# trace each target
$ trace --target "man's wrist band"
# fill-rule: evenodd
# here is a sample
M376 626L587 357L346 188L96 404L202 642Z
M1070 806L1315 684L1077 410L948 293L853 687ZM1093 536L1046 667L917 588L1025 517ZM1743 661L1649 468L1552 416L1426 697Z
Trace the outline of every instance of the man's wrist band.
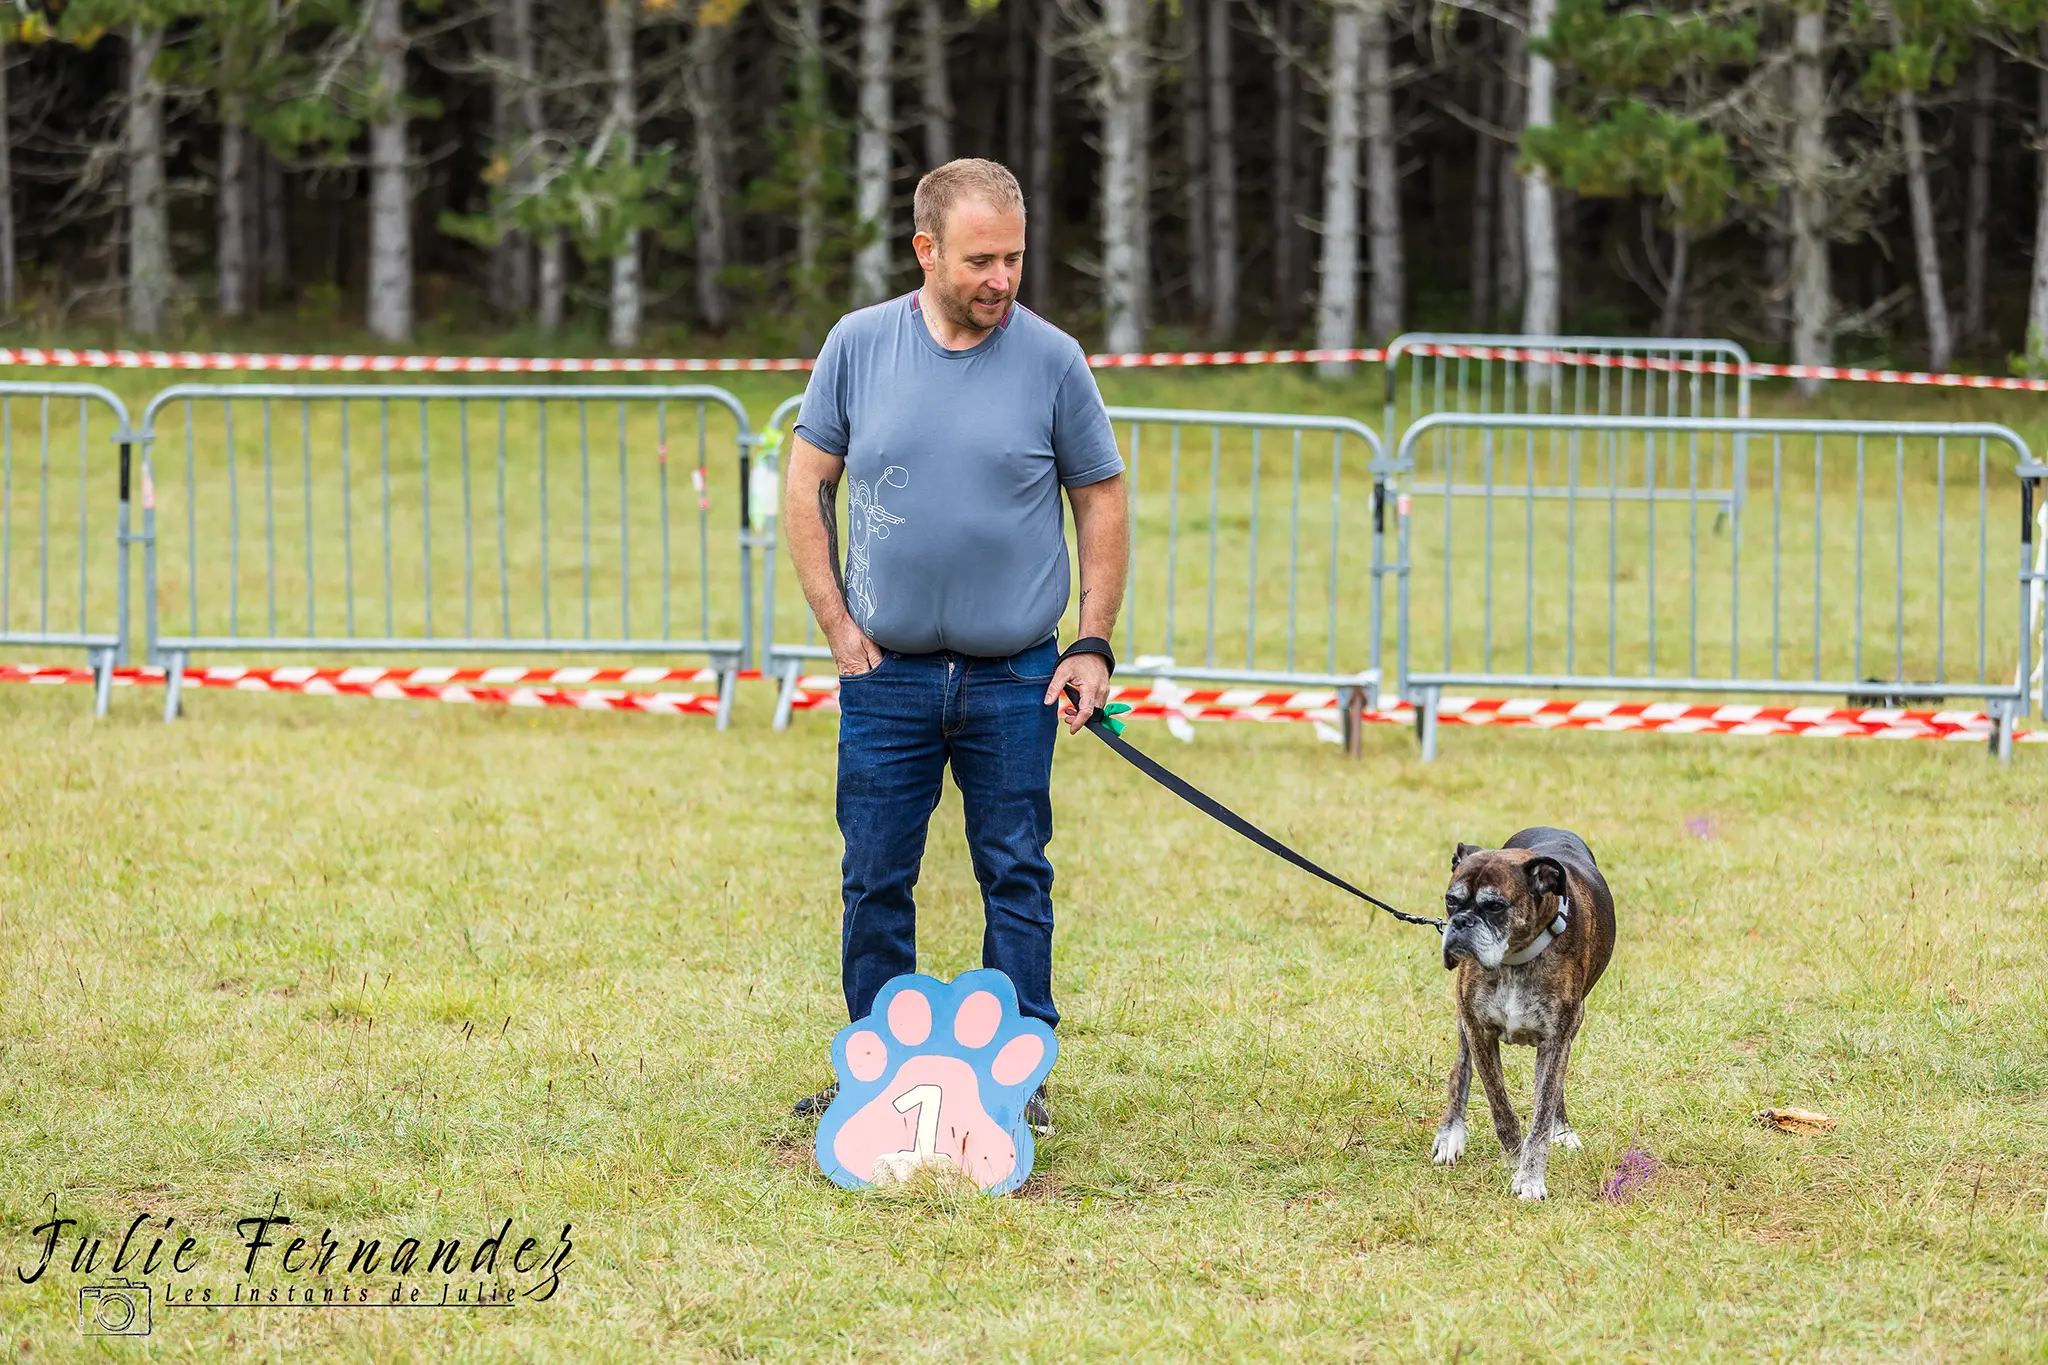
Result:
M1105 660L1111 673L1115 673L1116 661L1113 650L1108 640L1097 636L1090 636L1077 639L1068 645L1059 657L1059 662L1064 662L1067 658L1080 654L1089 654L1099 656Z

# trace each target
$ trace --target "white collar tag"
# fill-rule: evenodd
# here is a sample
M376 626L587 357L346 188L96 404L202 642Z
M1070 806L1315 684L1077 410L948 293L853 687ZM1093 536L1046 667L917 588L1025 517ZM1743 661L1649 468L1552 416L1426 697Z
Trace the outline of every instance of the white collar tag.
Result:
M1525 947L1502 958L1501 965L1506 966L1524 965L1542 954L1552 942L1567 930L1570 908L1568 900L1560 895L1558 913L1549 926Z

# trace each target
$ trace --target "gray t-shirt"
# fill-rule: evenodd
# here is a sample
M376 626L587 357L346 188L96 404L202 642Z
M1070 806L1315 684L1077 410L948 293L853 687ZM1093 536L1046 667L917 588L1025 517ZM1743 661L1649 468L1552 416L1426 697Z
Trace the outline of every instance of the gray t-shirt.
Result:
M1068 601L1071 582L1059 489L1106 480L1124 469L1102 399L1078 342L1020 305L974 348L950 352L932 338L913 294L845 315L827 336L806 391L796 431L816 448L845 459L848 494L845 577L849 611L865 632L882 647L910 654L948 649L975 656L1006 656L1052 636Z

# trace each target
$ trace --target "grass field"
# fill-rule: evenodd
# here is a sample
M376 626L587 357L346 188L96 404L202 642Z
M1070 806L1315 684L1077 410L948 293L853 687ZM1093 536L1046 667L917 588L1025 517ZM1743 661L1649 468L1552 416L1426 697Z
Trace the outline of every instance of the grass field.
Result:
M1427 1162L1454 1030L1434 936L1378 918L1205 824L1084 737L1062 747L1056 774L1061 1059L1053 1079L1059 1126L1021 1197L849 1196L818 1177L788 1100L820 1083L839 1014L831 718L770 735L759 688L725 736L703 721L200 693L172 728L133 693L94 726L81 688L0 691L0 1057L0 1221L10 1257L0 1327L22 1359L347 1360L917 1359L2039 1359L2048 1351L2048 1013L2040 756L1998 767L1976 746L1472 732L1424 768L1407 734L1375 728L1357 765L1293 727L1207 727L1173 764L1401 905L1430 907L1453 845L1552 820L1585 833L1615 886L1622 939L1575 1056L1572 1112L1587 1149L1553 1155L1548 1203L1518 1205L1478 1108L1473 1152L1453 1171ZM481 1236L509 1217L549 1248L574 1224L558 1294L497 1313L164 1309L146 1342L80 1337L68 1236L55 1266L29 1287L52 1200L112 1243L139 1213L195 1230L207 1259L180 1283L241 1281L239 1220L279 1208L310 1238ZM977 965L978 900L948 795L927 858L923 968L946 976ZM1751 1112L1782 1103L1827 1111L1841 1126L1817 1140L1761 1130ZM1631 1141L1661 1163L1649 1186L1617 1205L1599 1191ZM1510 1049L1510 1080L1527 1114L1528 1051Z
M1402 906L1432 909L1456 842L1497 843L1523 824L1569 824L1597 849L1616 894L1622 940L1574 1055L1573 1116L1587 1149L1553 1154L1547 1204L1517 1204L1476 1098L1471 1152L1453 1171L1427 1161L1455 1033L1434 935L1384 920L1219 831L1084 738L1063 745L1056 774L1060 1123L1019 1198L845 1194L818 1177L788 1101L823 1084L840 1009L832 717L768 731L769 688L746 685L731 732L702 720L187 692L187 720L163 727L156 693L123 691L97 726L84 688L0 688L0 1241L0 1338L28 1360L1218 1359L2048 1359L2048 957L2042 754L1994 765L1979 746L1461 731L1424 767L1408 732L1372 726L1355 765L1296 726L1205 726L1189 748L1142 724L1135 739L1284 837ZM1274 658L1295 603L1302 667L1322 667L1330 580L1328 446L1306 462L1301 571L1285 574L1287 452L1268 452L1263 484L1225 460L1213 516L1206 432L1171 485L1147 435L1134 619L1137 649ZM166 1287L301 1284L270 1260L246 1277L237 1223L276 1204L306 1238L483 1238L508 1218L548 1256L574 1225L555 1296L489 1312L169 1308ZM394 526L435 518L435 626L551 609L582 633L581 426L565 408L548 431L557 508L542 606L538 540L520 541L505 592L491 540L462 551L458 464L395 465ZM275 469L200 441L193 486L208 502L200 628L217 629L233 583L242 630L305 610L298 416L280 409ZM1586 563L1541 562L1539 614L1513 576L1560 532L1551 509L1509 504L1500 535L1496 665L1535 647L1597 650L1609 538L1623 568L1651 545L1648 521L1583 528ZM1975 610L1974 562L1925 543L1933 527L1974 536L1975 502L1930 516L1931 464L1872 465L1871 627L1890 622L1892 575L1952 569L1949 630ZM660 543L644 460L618 485L610 412L591 409L594 634L626 603L638 634L660 619L660 579L603 575ZM1378 372L1336 386L1295 371L1102 374L1112 403L1379 416ZM147 1341L80 1336L78 1299L134 1219L138 1246L192 1229L205 1260L165 1276ZM978 899L951 794L938 812L921 891L924 969L946 977L978 965ZM734 471L714 465L709 561L685 472L672 467L672 613L686 625L714 586L711 635L727 634ZM2048 400L1838 385L1809 409L1766 391L1767 412L2007 422L2048 450ZM1825 534L1802 540L1815 503L1788 493L1788 563L1827 562L1826 617L1811 639L1842 663L1848 535L1832 457ZM11 623L76 612L77 545L59 542L46 576L16 542L0 556ZM1340 642L1356 640L1368 547L1348 465L1336 547ZM1731 548L1700 532L1703 657L1725 666ZM1624 612L1685 612L1693 585L1664 542ZM1762 1130L1751 1115L1768 1104L1822 1109L1840 1125L1819 1139ZM1432 515L1417 516L1417 619L1442 610ZM357 532L382 534L376 446L350 468ZM1659 1163L1648 1186L1618 1204L1600 1193L1631 1144ZM1475 555L1459 579L1459 650L1485 649ZM52 518L76 512L77 426L57 444ZM357 560L358 632L382 630L382 564ZM789 376L730 376L757 419L793 387ZM51 1207L81 1224L33 1284ZM1764 648L1756 578L1743 577L1742 651ZM1169 636L1159 529L1182 525ZM157 451L160 510L176 510L182 448ZM316 620L334 623L334 559L318 540ZM472 505L481 520L494 493L486 412ZM311 444L317 488L340 487L333 442ZM77 1230L107 1241L93 1273L72 1269ZM234 562L218 530L233 488L244 519ZM269 515L283 528L275 576L253 532ZM1527 1115L1529 1052L1510 1049L1509 1080ZM394 578L425 567L416 540L394 539ZM14 465L13 534L38 523ZM137 411L162 376L111 379ZM1973 641L1947 634L1950 672L1973 670ZM103 608L107 564L90 559L86 605ZM14 400L17 461L40 414ZM1560 619L1555 590L1575 583L1586 616ZM423 625L424 602L394 595L397 626ZM1928 639L1925 594L1905 602L1915 642ZM2016 626L1992 616L1992 673ZM787 630L801 606L785 574L778 615ZM1989 513L2001 537L2014 529L2010 491ZM394 429L392 450L417 457L417 427ZM1206 626L1212 527L1218 630Z

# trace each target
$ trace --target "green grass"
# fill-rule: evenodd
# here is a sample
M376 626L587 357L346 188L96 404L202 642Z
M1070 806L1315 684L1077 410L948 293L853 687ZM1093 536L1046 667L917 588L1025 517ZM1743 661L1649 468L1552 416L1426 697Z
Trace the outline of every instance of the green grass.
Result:
M1548 1203L1516 1204L1475 1096L1473 1152L1453 1171L1427 1161L1454 1029L1433 935L1377 917L1206 824L1085 738L1063 745L1056 771L1061 1056L1054 1080L1059 1126L1021 1197L851 1196L816 1175L788 1100L820 1084L840 1012L831 718L768 733L766 688L749 688L731 733L706 722L198 692L172 728L136 693L95 726L84 689L0 689L0 1233L12 1266L30 1266L50 1201L115 1237L139 1211L195 1229L210 1253L195 1282L237 1279L235 1220L281 1203L308 1236L474 1235L510 1216L544 1239L575 1224L562 1293L500 1317L434 1312L165 1312L146 1344L78 1337L74 1273L0 1287L0 1332L29 1359L349 1360L906 1359L2040 1359L2048 1350L2048 953L2042 933L2041 755L2000 768L1976 746L1470 732L1425 768L1406 733L1375 727L1356 765L1295 727L1206 727L1187 749L1142 725L1137 740L1311 852L1407 907L1430 907L1456 841L1497 842L1523 823L1562 822L1589 837L1616 891L1621 941L1574 1057L1572 1110L1587 1150L1553 1155ZM944 976L978 965L979 905L949 793L926 860L921 966ZM1634 1140L1663 1164L1634 1202L1603 1203L1600 1182ZM1778 1103L1827 1111L1841 1126L1819 1140L1762 1131L1751 1112ZM1527 1114L1530 1054L1510 1049L1510 1083Z

